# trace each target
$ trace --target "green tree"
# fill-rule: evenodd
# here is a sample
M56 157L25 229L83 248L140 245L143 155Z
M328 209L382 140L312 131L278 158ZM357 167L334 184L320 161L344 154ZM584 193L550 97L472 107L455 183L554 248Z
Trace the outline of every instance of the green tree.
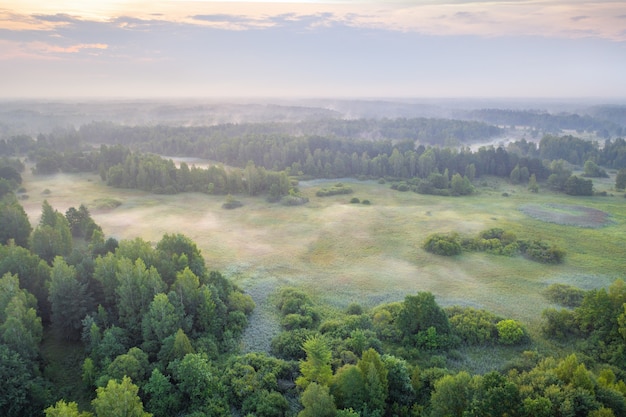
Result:
M432 327L440 334L444 335L449 333L450 327L447 315L439 306L436 302L434 296L429 292L420 292L414 296L409 295L405 297L405 301L396 321L397 326L404 336L406 338L413 340L413 336Z
M171 416L176 414L180 407L180 397L174 386L170 381L170 375L165 376L157 367L152 372L152 373L147 383L144 385L143 390L146 394L148 398L146 405L147 410L157 416Z
M331 359L331 351L325 339L319 336L314 336L307 339L304 343L302 347L306 354L306 360L300 362L300 370L302 375L296 379L296 384L302 388L306 388L310 383L314 382L324 386L329 385L332 377L332 371L330 363Z
M622 190L626 189L626 168L621 168L618 172L616 176L615 184L615 188L618 190Z
M388 371L379 354L373 349L368 349L363 354L356 366L360 369L364 379L364 392L366 400L366 410L373 415L377 414L381 416L384 414L385 406L388 395Z
M164 339L173 334L180 328L183 318L181 312L172 305L165 294L161 293L155 295L153 301L151 302L147 312L142 319L142 326L143 344L148 352L158 352Z
M39 344L42 340L43 330L41 319L38 317L35 309L36 305L32 296L29 297L23 292L16 293L8 304L3 314L6 318L4 323L0 322L0 340L27 360L33 360L39 355Z
M74 267L69 265L60 257L56 257L53 263L49 287L49 298L52 313L51 316L52 323L61 333L66 338L70 340L78 340L80 337L80 332L82 328L82 321L89 310L91 302L91 298L87 291L87 286L76 278L76 271Z
M30 247L33 252L50 264L56 256L67 256L71 253L73 244L72 237L69 225L64 215L55 210L44 200L42 207L42 214L40 222L38 226L33 232L30 239Z
M120 382L113 380L109 380L106 386L97 388L96 397L92 402L93 407L97 417L150 417L153 415L143 410L143 404L138 395L138 387L133 383L129 377L124 377Z
M465 411L469 406L472 394L470 390L471 382L471 376L466 372L462 371L455 375L445 375L434 383L434 390L431 395L431 417L462 417Z
M172 362L169 367L180 391L182 394L182 403L187 405L188 411L202 411L211 401L224 397L219 382L217 375L217 370L213 368L205 355L192 353L187 355L181 360Z
M123 258L118 261L117 266L116 278L118 283L115 291L117 298L117 305L120 323L130 332L132 337L138 339L141 334L141 319L148 310L149 306L156 294L165 291L166 286L157 271L154 267L147 268L142 259L137 259L134 263L128 259Z
M539 191L539 187L537 182L535 174L531 174L528 185L528 190L534 193L536 193Z
M140 349L136 347L132 347L127 353L118 356L106 367L105 374L114 379L121 380L125 375L140 385L144 382L147 377L150 365L148 359L148 355Z
M81 412L79 411L77 403L73 402L66 403L64 400L60 400L53 406L51 406L44 410L46 417L92 417L93 415L88 412Z
M304 408L298 415L298 417L334 417L337 412L333 396L330 395L328 386L318 384L315 382L311 382L302 394L301 399Z
M2 227L0 230L0 244L8 244L10 240L13 240L17 246L27 247L29 237L32 231L32 228L23 207L15 201L8 201L0 200L0 223Z
M520 343L525 337L525 332L523 326L518 322L514 320L508 319L506 320L502 320L497 323L496 326L498 333L498 340L503 344L508 345L512 345Z
M365 382L362 372L356 365L348 364L340 368L333 377L330 387L330 391L334 398L338 407L342 409L352 408L356 410L361 410L366 401Z

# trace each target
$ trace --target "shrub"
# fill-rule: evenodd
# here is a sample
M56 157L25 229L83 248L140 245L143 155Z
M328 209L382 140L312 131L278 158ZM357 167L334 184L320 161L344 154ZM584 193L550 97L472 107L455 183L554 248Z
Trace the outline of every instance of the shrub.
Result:
M513 345L522 342L525 337L525 332L523 326L518 322L514 320L509 319L499 321L496 325L498 333L498 339L500 343L507 345Z
M240 201L236 200L230 195L228 195L225 203L222 204L222 208L225 209L233 209L238 208L243 206L244 205Z
M365 199L361 201L361 204L365 205L369 205L371 204L370 200Z
M424 247L426 251L439 255L446 256L452 256L460 254L462 250L462 248L457 234L440 234L436 233L427 237Z
M534 261L551 264L557 264L562 263L565 253L562 249L554 245L551 246L544 242L536 240L534 241L519 241L520 249L525 256Z
M351 204L359 204L360 202L359 198L355 197L353 197L350 201Z
M571 308L580 306L585 296L585 291L579 288L564 284L551 284L545 291L545 294L548 299L553 302Z
M292 195L288 195L281 198L280 203L281 205L288 206L297 206L305 204L310 201L308 197Z
M488 311L471 308L472 307L464 308L456 306L446 309L453 332L461 339L464 344L471 345L486 344L497 340L498 332L496 325L502 319Z
M322 188L316 192L316 196L322 197L345 194L349 194L353 192L352 188L345 186L341 183L336 183L333 187L329 188Z

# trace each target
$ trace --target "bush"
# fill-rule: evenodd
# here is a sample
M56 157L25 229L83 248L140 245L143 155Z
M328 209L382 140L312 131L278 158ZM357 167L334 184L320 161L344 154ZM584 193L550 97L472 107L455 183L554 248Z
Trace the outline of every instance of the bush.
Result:
M512 345L521 343L525 337L525 332L523 326L518 322L514 320L509 319L499 321L496 325L498 333L498 339L500 343L507 345Z
M225 209L233 209L238 208L243 206L244 205L240 201L236 200L230 195L228 195L225 203L222 204L222 208Z
M322 188L316 192L316 196L322 197L345 194L349 194L353 192L352 188L346 186L341 183L336 183L333 187L329 188Z
M434 234L427 237L424 247L425 250L431 253L444 256L452 256L460 254L462 250L462 248L457 234Z
M497 323L501 321L502 319L490 312L485 310L480 310L469 307L465 308L455 306L446 309L453 332L467 345L475 345L484 344L496 341L498 337Z
M361 204L365 205L369 205L371 204L370 200L365 199L361 201Z
M585 295L585 291L579 288L564 284L551 284L545 291L545 294L548 299L553 302L564 306L573 308L581 305Z
M281 198L280 203L281 205L288 206L297 206L305 204L310 201L308 197L292 195L288 195Z
M350 204L359 204L360 202L359 198L355 197L354 197L350 200Z
M552 264L557 264L562 263L565 253L562 249L554 245L551 246L544 242L536 240L534 241L519 241L520 249L525 256L530 259L537 262Z

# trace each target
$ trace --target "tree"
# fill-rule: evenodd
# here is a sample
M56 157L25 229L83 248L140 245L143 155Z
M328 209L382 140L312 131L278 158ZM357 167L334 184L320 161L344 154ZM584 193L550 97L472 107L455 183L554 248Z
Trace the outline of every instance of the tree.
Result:
M431 417L462 417L465 411L468 407L471 399L471 393L470 389L471 377L467 372L462 371L455 375L446 375L435 382L434 389L431 395Z
M366 401L365 382L362 372L356 365L348 364L340 368L333 377L330 387L330 391L335 399L337 406L342 409L351 408L358 410L362 409L363 405Z
M626 168L621 168L618 172L616 176L615 184L615 188L618 190L622 190L626 189Z
M499 321L496 325L498 332L498 339L502 344L509 345L517 344L521 342L525 337L525 333L523 328L521 324L514 320L508 319Z
M32 251L50 264L51 264L55 256L67 256L71 253L73 243L70 228L66 218L62 214L55 210L44 200L42 207L42 215L39 225L34 231L30 239L30 247Z
M28 297L24 292L19 292L12 297L4 312L6 319L0 326L0 340L21 355L24 359L33 360L39 355L39 344L42 338L43 330L41 319L38 317L35 309L36 304L33 296Z
M337 412L333 396L330 395L328 386L317 384L316 382L312 382L307 387L301 397L301 401L304 407L304 408L298 415L298 417L334 417Z
M174 386L170 381L170 376L165 375L156 367L152 372L148 381L143 388L148 397L146 408L156 416L171 416L177 413L180 406L180 397Z
M167 296L163 292L155 295L153 301L151 302L147 312L142 319L142 332L145 348L150 352L157 352L163 340L174 333L180 328L183 318L181 312L174 307L170 302Z
M152 414L148 413L143 410L143 404L138 395L138 387L132 383L131 378L124 376L120 382L113 380L109 380L106 386L97 388L97 396L92 402L97 417L152 417Z
M79 412L77 403L73 402L66 403L64 400L60 400L53 406L51 406L44 410L46 417L93 417L92 413L86 412Z
M413 336L432 327L440 334L449 334L450 327L447 315L437 304L433 295L429 292L419 292L416 296L406 295L403 307L398 316L396 323L399 329L406 338L412 339Z
M364 352L362 357L357 364L364 378L364 392L366 404L366 410L372 415L377 415L381 416L384 414L385 406L388 395L388 371L380 356L375 350L370 348Z
M5 245L11 240L18 246L27 247L29 237L32 231L32 228L23 207L15 201L10 202L0 201L0 223L2 227L0 230L0 244Z
M91 302L91 298L87 291L87 286L83 283L78 281L76 277L76 271L74 267L69 265L60 257L56 257L53 263L49 287L49 298L52 313L51 317L52 323L61 333L66 338L72 340L78 340L80 337L80 332L82 328L82 321L89 310Z
M118 284L115 290L120 322L131 334L131 336L138 339L141 334L141 322L139 318L144 316L156 294L165 291L166 286L155 268L150 266L149 270L141 259L137 259L134 263L128 259L124 258L118 261L117 266L116 278Z
M332 371L330 363L331 359L331 352L325 339L319 336L313 336L306 340L302 347L306 354L306 360L300 362L300 370L302 375L296 379L296 384L302 388L306 388L310 383L314 382L324 386L329 385L332 377Z
M528 185L528 190L534 193L537 193L539 190L539 186L538 186L535 174L531 174Z

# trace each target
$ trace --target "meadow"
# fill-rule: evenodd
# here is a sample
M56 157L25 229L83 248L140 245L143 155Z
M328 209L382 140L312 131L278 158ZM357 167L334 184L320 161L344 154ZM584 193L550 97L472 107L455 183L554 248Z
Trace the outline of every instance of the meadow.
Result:
M496 314L522 321L534 337L540 337L541 310L554 306L543 296L543 290L552 283L565 283L588 289L607 286L617 278L623 278L623 268L626 257L626 200L621 193L610 194L611 180L600 182L595 188L609 191L608 197L574 197L541 190L536 194L494 178L481 178L476 181L477 194L464 197L442 197L395 191L375 181L340 180L354 190L353 194L316 198L316 191L339 180L302 182L299 189L311 199L305 206L287 207L266 202L262 197L236 196L245 205L233 210L221 209L226 197L192 193L173 195L157 195L134 190L117 189L106 186L97 175L60 174L36 177L29 172L23 175L27 197L21 201L33 225L38 222L44 198L59 211L85 204L106 235L120 239L139 238L156 243L164 233L183 233L198 244L209 268L221 271L253 296L258 306L244 341L248 349L266 349L272 336L280 330L273 316L271 300L276 288L287 285L303 288L318 301L341 309L355 301L368 308L383 302L402 300L408 294L430 290L441 305L462 305L488 309ZM428 253L421 248L425 239L430 233L454 231L469 237L494 226L513 232L521 239L540 239L557 245L567 252L563 265L544 265L519 257L507 257L481 253L465 253L456 257L442 257ZM538 215L529 216L522 209L530 206L548 212L580 214L572 205L608 212L607 223L602 227L593 228L545 221ZM351 197L370 200L371 205L349 204Z

